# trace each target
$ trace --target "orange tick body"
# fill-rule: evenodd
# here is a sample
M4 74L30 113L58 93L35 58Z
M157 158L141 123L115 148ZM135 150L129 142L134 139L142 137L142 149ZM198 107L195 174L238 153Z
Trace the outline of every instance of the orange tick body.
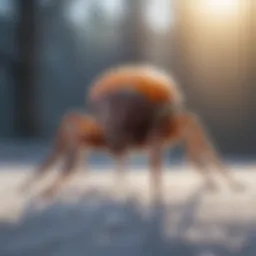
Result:
M148 66L122 66L108 70L95 79L89 93L89 99L94 100L101 95L108 93L112 91L122 90L126 88L129 89L133 89L141 93L149 99L155 102L174 101L178 100L181 96L173 80L166 74L162 71L152 67Z

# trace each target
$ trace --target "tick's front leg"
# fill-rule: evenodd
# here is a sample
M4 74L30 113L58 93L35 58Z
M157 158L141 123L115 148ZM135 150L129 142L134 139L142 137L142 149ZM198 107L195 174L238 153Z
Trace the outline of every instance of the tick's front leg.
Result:
M78 167L78 163L80 162L81 153L81 149L77 147L75 147L67 151L64 162L64 167L55 181L47 188L40 195L44 198L49 198L53 197L68 180L75 174Z
M162 174L162 169L161 171L162 165L162 151L160 146L158 143L154 143L156 144L153 144L149 154L149 164L151 177L150 180L150 189L151 199L153 203L154 204L162 200L163 193Z
M65 138L65 149L63 157L64 159L64 165L63 170L61 170L60 174L56 181L48 188L44 191L43 190L42 196L45 197L51 197L57 192L64 182L70 178L73 173L75 173L77 165L80 163L80 160L82 152L82 144L80 140L79 132L79 128L77 124L78 123L69 122L66 127Z
M127 155L125 154L117 154L119 155L114 155L115 159L115 166L113 172L113 177L112 181L113 181L112 189L111 189L115 196L116 196L123 199L126 197L128 191L127 186L126 172L127 164L126 165Z
M33 184L41 179L45 174L49 172L51 167L56 163L63 154L65 150L65 146L66 144L65 140L65 136L62 136L63 127L61 126L58 132L53 145L52 151L43 162L39 165L38 169L33 172L31 176L29 176L21 186L20 189L23 192L27 191Z

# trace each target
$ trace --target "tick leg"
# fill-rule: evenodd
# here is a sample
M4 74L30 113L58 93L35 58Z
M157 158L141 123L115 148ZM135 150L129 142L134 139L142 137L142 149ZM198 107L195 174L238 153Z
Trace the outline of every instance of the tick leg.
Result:
M161 200L163 195L163 190L162 192L163 187L162 180L161 174L162 176L162 153L161 140L158 133L158 127L155 127L150 133L149 137L150 139L150 144L149 142L150 147L149 156L150 179L150 187L151 199L153 203L154 204Z
M48 198L54 196L64 184L67 181L75 174L77 169L76 168L79 161L80 151L79 153L79 148L73 148L67 152L67 155L65 161L64 168L59 175L55 181L44 191L43 190L42 196Z
M66 148L64 156L64 165L63 170L61 170L60 174L56 181L48 188L43 192L43 196L50 197L48 196L53 196L59 189L65 181L69 179L71 175L75 173L77 169L78 163L80 163L80 159L82 154L82 150L79 139L78 128L76 124L77 123L69 123L69 125L65 135L66 141Z
M24 191L28 189L30 187L37 181L41 179L41 177L45 175L50 169L61 157L66 149L66 138L64 133L65 129L65 123L62 123L60 127L57 132L54 143L53 142L52 150L48 156L45 159L39 166L37 170L35 170L31 176L21 185L21 190Z
M197 166L200 171L208 169L211 166L215 167L218 172L223 176L231 187L235 189L239 189L243 187L241 184L236 181L231 173L228 169L222 162L218 153L212 144L209 138L198 117L193 114L188 113L180 115L179 120L180 124L180 128L182 131L182 137L184 138L186 151L189 159Z
M120 154L116 156L115 155L116 162L114 170L113 185L113 189L115 193L122 198L124 198L127 194L127 183L126 176L125 178L127 163L126 165L127 156L124 154Z

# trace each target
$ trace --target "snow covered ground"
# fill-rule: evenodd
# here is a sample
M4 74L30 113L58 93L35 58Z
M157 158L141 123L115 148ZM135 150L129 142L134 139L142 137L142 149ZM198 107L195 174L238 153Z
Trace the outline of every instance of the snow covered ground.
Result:
M215 175L216 179L220 185L220 189L215 192L207 192L202 185L202 178L188 166L173 162L170 166L165 168L163 176L164 184L163 202L156 205L150 204L149 195L149 176L144 164L129 166L124 181L120 185L121 190L113 186L114 179L111 162L94 158L87 171L81 170L60 192L54 200L46 201L38 197L38 192L47 185L56 174L55 170L35 188L24 194L19 190L20 185L35 167L35 163L42 159L47 152L47 147L24 146L0 145L0 256L85 256L117 256L121 255L138 256L150 255L163 256L167 255L188 256L220 256L224 255L249 256L256 256L256 165L252 163L232 164L231 169L237 179L243 182L245 186L245 191L235 192L228 189L222 179Z
M165 188L163 202L153 206L148 199L148 172L144 169L135 169L129 170L125 178L125 185L126 197L122 198L118 197L119 193L113 186L113 178L111 169L107 168L97 173L91 166L87 173L81 172L61 190L58 196L53 200L48 202L41 199L36 195L38 191L54 178L54 173L38 186L25 195L19 191L19 186L31 170L33 165L1 165L0 174L0 203L0 256L58 255L62 256L99 255L179 255L183 256L237 255L256 255L256 169L254 165L232 167L235 176L246 185L246 190L242 192L232 192L226 187L224 182L220 180L220 190L216 192L208 192L203 189L201 178L187 166L174 166L170 168L176 172L164 171L164 184Z

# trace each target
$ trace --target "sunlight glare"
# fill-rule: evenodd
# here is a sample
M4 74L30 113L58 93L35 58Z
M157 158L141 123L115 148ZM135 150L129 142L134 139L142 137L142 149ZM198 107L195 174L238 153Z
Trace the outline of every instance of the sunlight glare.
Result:
M225 14L225 15L233 13L236 11L237 3L238 5L238 0L203 0L203 2L208 11L210 11L216 14Z

